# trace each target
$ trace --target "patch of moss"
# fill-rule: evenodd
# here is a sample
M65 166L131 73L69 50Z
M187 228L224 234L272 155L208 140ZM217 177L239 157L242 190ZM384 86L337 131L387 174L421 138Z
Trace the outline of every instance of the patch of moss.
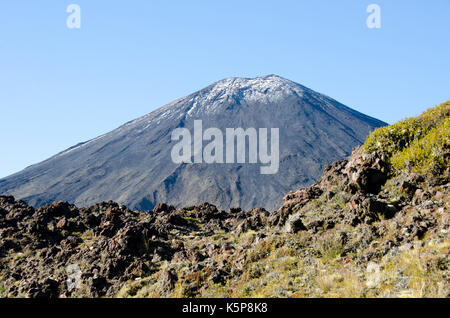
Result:
M188 222L194 226L198 228L202 225L201 224L197 219L190 217L183 217L184 220Z

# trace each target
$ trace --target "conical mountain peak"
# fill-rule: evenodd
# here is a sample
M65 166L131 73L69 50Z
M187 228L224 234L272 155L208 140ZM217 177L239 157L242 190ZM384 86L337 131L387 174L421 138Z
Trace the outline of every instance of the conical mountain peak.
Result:
M269 210L280 206L283 195L293 189L311 184L321 173L324 165L347 156L356 145L361 144L371 130L385 123L355 111L326 96L277 75L269 75L255 78L227 78L173 102L101 136L76 146L0 181L0 194L11 194L37 207L51 201L66 201L84 206L110 200L138 209L151 209L158 203L165 202L179 207L209 202L225 209L238 206L244 209L262 206ZM178 163L172 160L171 153L175 144L170 135L181 126L193 132L195 120L201 120L204 129L216 128L223 132L230 128L279 128L279 171L272 175L264 175L260 173L261 164L241 163Z

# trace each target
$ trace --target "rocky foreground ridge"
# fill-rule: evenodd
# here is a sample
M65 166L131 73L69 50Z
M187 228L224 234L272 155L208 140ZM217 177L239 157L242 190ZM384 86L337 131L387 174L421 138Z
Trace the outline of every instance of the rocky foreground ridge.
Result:
M288 193L281 208L271 212L258 208L247 211L236 209L223 211L208 203L179 209L161 203L149 212L134 211L113 202L105 202L83 209L60 201L35 209L9 196L0 196L0 296L5 297L347 297L450 297L450 271L449 266L450 240L449 231L450 179L449 156L450 103L445 103L420 116L374 132L363 147L356 148L348 159L336 162L326 168L322 176L313 186Z

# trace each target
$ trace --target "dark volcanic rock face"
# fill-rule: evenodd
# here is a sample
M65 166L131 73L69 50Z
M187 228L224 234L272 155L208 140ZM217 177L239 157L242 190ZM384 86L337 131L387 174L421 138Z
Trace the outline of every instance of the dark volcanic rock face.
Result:
M328 97L278 76L269 76L255 79L230 78L216 83L200 91L172 103L134 121L128 123L109 133L69 149L47 160L0 181L0 194L10 194L36 207L59 200L83 206L91 205L101 201L113 200L132 208L151 209L161 201L178 207L198 204L207 201L225 209L238 206L246 210L260 205L269 210L275 209L281 202L283 195L292 189L312 184L319 176L325 165L349 155L353 147L363 142L369 132L385 123L357 112ZM177 127L187 127L192 133L194 120L203 120L203 130L216 126L225 134L225 128L279 128L280 161L278 173L273 175L260 175L260 164L174 164L170 154L175 142L171 141L171 133Z
M191 249L185 248L185 235L200 232L202 237L209 237L217 231L229 232L234 231L238 233L263 226L261 222L270 214L262 208L246 212L239 210L225 212L208 203L178 210L165 204L160 204L151 212L132 211L111 201L80 209L65 202L58 202L46 205L36 210L13 197L0 196L0 296L40 298L69 297L86 296L91 297L114 296L125 282L149 275L160 270L163 262L174 260L178 261L189 260L196 262L206 259L206 248L203 254ZM163 272L161 296L169 293L174 286L176 275L173 271Z

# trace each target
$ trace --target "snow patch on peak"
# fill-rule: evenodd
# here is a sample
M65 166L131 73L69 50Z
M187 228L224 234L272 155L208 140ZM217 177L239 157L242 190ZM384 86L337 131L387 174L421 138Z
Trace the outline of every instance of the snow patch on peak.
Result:
M188 113L189 117L195 116L198 111L214 112L219 110L224 104L239 102L245 102L275 103L294 93L302 97L306 88L300 85L276 75L268 75L263 77L249 78L243 78L237 77L227 78L217 82L210 86L198 92L193 99L193 103Z
M212 85L216 89L230 88L233 89L257 89L283 86L287 86L294 87L299 85L293 82L276 75L268 75L262 77L250 78L232 77L221 80Z

